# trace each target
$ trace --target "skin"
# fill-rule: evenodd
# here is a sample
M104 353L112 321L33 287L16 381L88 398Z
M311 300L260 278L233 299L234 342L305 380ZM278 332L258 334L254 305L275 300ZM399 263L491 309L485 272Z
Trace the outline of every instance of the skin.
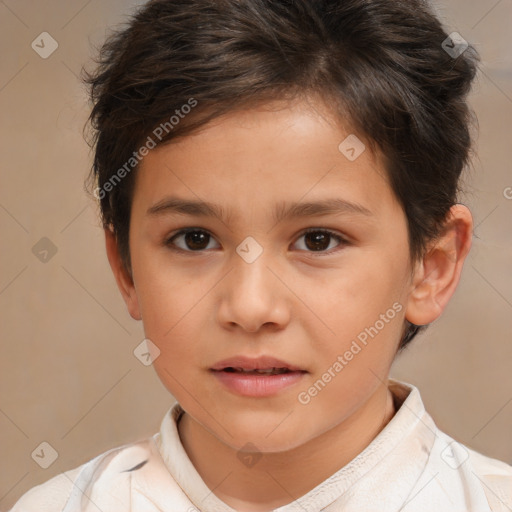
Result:
M114 236L106 229L107 254L119 287L132 317L143 321L146 336L162 351L153 364L162 382L186 411L179 424L180 439L199 474L214 493L237 511L261 511L279 507L307 493L362 452L396 413L386 380L401 337L405 318L421 326L438 319L456 288L472 236L472 216L464 205L453 206L447 219L445 233L420 261L410 262L406 218L391 189L378 154L366 150L352 163L337 148L352 131L334 118L320 99L308 98L290 104L278 101L219 117L197 132L150 151L138 170L131 213L130 240L132 275L123 267ZM300 382L270 397L243 397L229 391L208 371L215 362L239 354L251 357L271 355L307 370ZM305 405L298 401L298 394L310 388L365 329L374 325L397 302L402 308L335 377ZM276 203L315 201L334 197L358 203L373 213L369 216L348 212L275 221L271 214ZM170 195L186 199L214 201L232 214L225 220L172 213L148 214L148 209ZM208 232L198 252L183 235L173 240L182 253L171 250L170 238L187 226ZM320 252L302 231L310 228L327 229L347 239L347 244L328 236ZM248 264L235 250L250 235L264 250L254 262ZM249 468L237 457L239 450L250 441L262 457Z

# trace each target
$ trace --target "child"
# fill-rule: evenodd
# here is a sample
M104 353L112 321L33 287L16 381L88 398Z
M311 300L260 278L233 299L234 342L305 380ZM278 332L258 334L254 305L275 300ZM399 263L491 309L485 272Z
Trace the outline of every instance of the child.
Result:
M458 180L470 154L470 115L466 99L479 57L458 36L449 36L422 0L152 0L142 7L126 29L111 37L103 48L98 70L88 77L93 105L91 120L95 130L94 195L100 200L108 259L132 318L143 321L148 353L160 378L177 401L164 418L159 432L147 440L116 448L29 491L13 508L13 512L142 511L397 511L476 512L512 510L512 467L468 449L440 431L425 410L417 387L387 378L394 358L421 330L440 316L455 290L471 243L473 223L468 208L456 202Z

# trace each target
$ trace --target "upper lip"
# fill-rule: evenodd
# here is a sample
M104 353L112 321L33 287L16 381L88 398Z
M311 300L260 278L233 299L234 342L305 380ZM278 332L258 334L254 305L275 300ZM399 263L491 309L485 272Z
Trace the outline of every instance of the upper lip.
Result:
M262 370L274 368L285 368L291 371L306 371L301 368L279 359L269 356L262 356L255 358L254 358L241 355L222 360L214 364L211 368L213 370L222 370L229 367L237 368L241 368L244 370Z

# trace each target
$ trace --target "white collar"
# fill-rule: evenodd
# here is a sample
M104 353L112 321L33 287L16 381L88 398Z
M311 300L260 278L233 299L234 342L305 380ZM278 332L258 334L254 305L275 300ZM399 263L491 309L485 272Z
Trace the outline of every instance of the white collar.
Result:
M383 512L400 510L409 498L415 484L423 473L436 437L437 428L432 419L426 412L417 387L389 378L388 385L399 407L393 417L385 427L363 451L350 462L316 487L296 501L276 509L276 512L303 512L307 510L322 510L335 502L333 510L370 510L380 503L379 510ZM160 429L159 449L165 463L175 480L192 502L203 512L236 512L223 502L206 486L187 455L179 437L177 422L184 411L177 402L165 416Z

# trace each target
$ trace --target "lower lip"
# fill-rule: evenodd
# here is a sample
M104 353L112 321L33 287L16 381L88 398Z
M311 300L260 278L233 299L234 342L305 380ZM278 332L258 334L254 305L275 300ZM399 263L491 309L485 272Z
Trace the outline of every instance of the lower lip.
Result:
M217 379L230 390L242 396L259 397L271 396L288 387L298 383L306 372L295 371L282 374L270 375L264 375L246 374L239 372L235 372L217 371L213 370L212 372Z

